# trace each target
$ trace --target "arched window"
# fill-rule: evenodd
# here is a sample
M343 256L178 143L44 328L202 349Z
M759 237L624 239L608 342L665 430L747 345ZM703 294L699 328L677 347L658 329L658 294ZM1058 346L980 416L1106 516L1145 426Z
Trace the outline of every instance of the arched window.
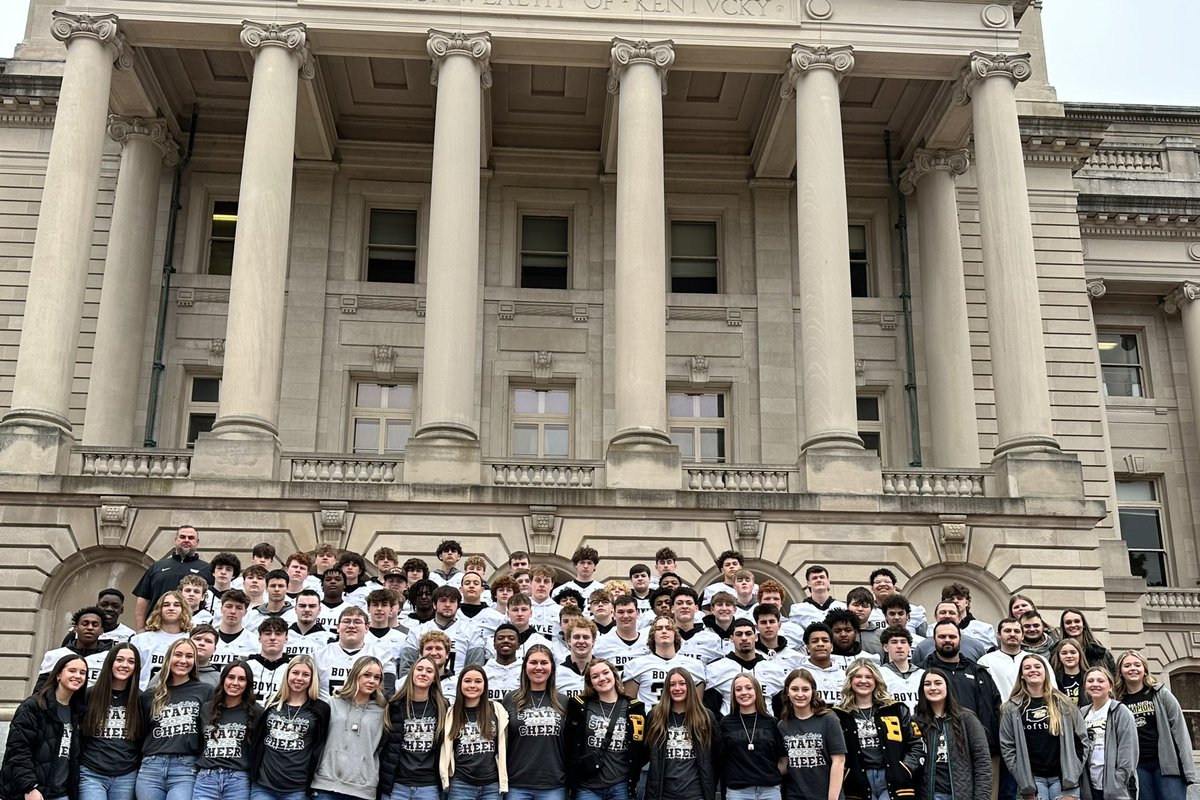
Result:
M1172 672L1170 679L1170 688L1182 707L1184 717L1190 732L1193 749L1200 748L1200 672L1182 671Z

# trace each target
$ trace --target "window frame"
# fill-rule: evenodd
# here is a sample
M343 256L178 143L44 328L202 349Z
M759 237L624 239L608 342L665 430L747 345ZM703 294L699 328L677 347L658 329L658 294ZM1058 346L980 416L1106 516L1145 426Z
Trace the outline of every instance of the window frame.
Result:
M858 262L850 256L854 251L848 246L847 254L850 273L852 299L862 299L878 297L879 295L874 269L875 260L873 256L875 249L873 245L873 223L869 220L850 219L847 225L847 238L849 246L850 234L850 229L859 228L863 229L864 257ZM854 294L853 287L854 265L861 262L865 273L866 283L866 294Z
M350 381L348 411L346 418L346 445L345 449L348 454L366 457L403 457L408 447L398 450L386 450L386 437L387 423L406 420L409 425L409 436L405 441L405 446L416 431L418 423L419 388L415 379L402 376L385 381L377 377L352 377ZM389 389L403 386L411 389L412 399L411 405L409 409L397 408L359 406L357 402L358 390L361 385L373 385ZM360 420L374 420L379 422L379 436L376 450L369 452L356 450L356 423Z
M575 416L576 410L575 385L560 383L534 384L522 382L513 382L508 385L507 432L507 452L511 458L541 461L558 459L565 460L574 458L576 426ZM519 391L547 392L562 391L567 393L568 411L564 414L521 412L516 411L516 394ZM566 425L567 452L565 455L545 455L545 429L546 425ZM537 427L538 455L520 454L516 453L516 431L518 425L533 425Z
M1150 383L1147 364L1148 354L1145 346L1146 338L1144 329L1097 325L1096 329L1097 351L1097 358L1100 368L1100 378L1104 401L1116 400L1120 402L1145 400L1154 398ZM1126 336L1134 337L1137 359L1136 364L1105 364L1100 358L1100 337L1105 335ZM1123 367L1135 369L1141 394L1123 395L1109 394L1108 384L1104 377L1105 367L1119 368Z
M732 393L730 389L709 387L699 390L694 387L668 386L666 395L667 413L667 431L673 442L676 430L687 428L691 430L693 443L693 460L684 460L684 464L717 465L733 463L732 454L733 448ZM696 397L711 395L721 398L720 406L724 414L718 418L697 416L679 417L671 415L671 395L680 395ZM702 453L703 447L702 429L719 428L723 433L723 444L724 454L716 460L705 460Z
M419 207L400 207L380 202L366 202L363 211L363 230L360 256L361 260L359 281L375 285L383 284L412 286L418 283L420 259L421 231L421 212ZM382 281L369 279L370 265L370 254L373 247L386 249L392 251L401 251L404 246L398 245L373 245L371 241L371 218L374 211L381 211L399 213L411 213L413 217L413 224L414 239L411 248L413 271L413 281Z
M1169 676L1170 690L1179 702L1184 721L1192 740L1193 750L1200 749L1200 671L1193 667L1184 667L1171 672ZM1195 699L1199 702L1193 707L1189 708L1192 704L1188 694L1194 693L1182 691L1182 678L1196 682Z
M210 195L207 203L205 247L203 253L203 274L226 278L231 277L232 273L234 255L231 251L229 266L230 264L230 273L214 273L211 268L212 264L213 244L217 239L214 235L213 228L214 218L217 212L216 207L217 203L231 203L235 206L234 236L230 238L222 237L218 240L224 242L227 241L236 249L236 233L237 219L240 214L239 201L236 196L230 198L223 195Z
M574 280L574 240L575 232L573 209L542 210L522 207L517 209L516 240L515 286L519 289L566 291L573 288ZM528 251L529 253L539 255L564 255L566 260L566 269L563 287L527 287L523 285L524 271L524 258L527 252L524 247L525 230L524 224L525 218L562 219L566 223L566 251L562 253L550 251Z
M1129 554L1131 576L1147 578L1134 570L1133 559L1137 553L1160 553L1163 584L1151 584L1147 579L1147 585L1155 587L1169 587L1173 585L1171 570L1173 563L1170 550L1169 526L1167 522L1166 507L1162 497L1162 481L1158 476L1129 475L1114 477L1114 497L1119 521L1123 511L1154 511L1157 516L1159 544L1158 548L1131 547L1123 527L1121 537ZM1141 483L1149 485L1153 493L1153 500L1128 500L1119 498L1119 485Z
M189 440L193 416L212 416L214 423L219 413L220 395L222 377L219 373L201 372L187 372L185 376L180 431L180 439L181 447L194 450L196 439ZM213 402L192 400L196 380L217 380L217 401ZM205 433L211 430L211 423L207 430L197 432L197 440L200 434Z
M864 391L856 393L856 431L861 439L864 433L878 436L879 443L876 452L883 466L887 466L887 449L889 441L887 429L886 389L877 391ZM879 420L864 420L858 416L857 402L864 400L875 400ZM866 443L864 438L864 447L869 453L872 449Z
M700 214L669 215L667 222L666 250L667 288L668 293L681 294L720 295L726 292L724 245L724 221L723 217ZM711 292L683 291L674 289L674 264L675 258L672 252L673 231L676 224L708 224L714 227L714 250L712 260L715 266L716 289ZM693 262L702 262L706 259L689 257L681 257Z

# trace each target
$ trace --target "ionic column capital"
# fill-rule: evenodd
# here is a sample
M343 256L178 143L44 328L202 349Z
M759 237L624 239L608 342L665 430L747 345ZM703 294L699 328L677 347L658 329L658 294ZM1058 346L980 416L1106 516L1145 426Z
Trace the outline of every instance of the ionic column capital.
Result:
M1032 75L1031 53L1011 54L991 54L975 50L970 57L968 66L963 71L959 80L954 89L953 100L959 104L966 104L972 95L976 86L983 80L991 78L1005 78L1015 85L1028 79Z
M282 47L297 57L300 77L312 80L315 76L315 65L310 48L307 43L306 25L302 23L281 24L273 23L259 23L243 19L243 27L239 38L242 45L251 51L256 56L262 47Z
M900 180L901 191L906 194L911 194L922 177L932 172L940 170L948 172L952 176L956 177L965 173L970 166L969 155L967 149L949 150L933 150L921 149L916 152L910 165L902 174Z
M467 56L478 64L481 88L488 89L492 84L492 75L490 69L491 38L488 32L467 33L459 31L452 32L432 29L428 30L427 51L432 60L431 83L436 86L438 82L440 66L444 59L453 55Z
M1188 280L1181 283L1177 286L1163 299L1162 303L1165 313L1172 314L1179 312L1183 306L1200 298L1200 283Z
M609 93L619 94L621 78L626 68L635 63L646 63L656 68L660 75L662 95L667 93L667 77L670 67L674 64L675 57L672 40L649 41L645 40L627 40L613 37L610 55L610 67L607 86Z
M832 71L838 80L853 69L855 62L853 54L853 47L848 45L831 47L823 45L813 47L800 44L793 44L786 73L781 89L782 96L786 99L794 96L797 81L812 70L825 69Z
M114 64L118 69L126 69L132 66L132 52L123 33L119 29L117 16L110 14L99 15L73 14L56 10L52 12L51 36L69 46L72 39L79 37L92 38L109 47L113 54Z
M124 148L130 139L139 138L148 140L158 148L167 164L173 165L179 162L178 145L171 135L166 122L160 118L151 119L110 115L107 128L108 136Z
M1106 283L1104 278L1094 278L1086 281L1086 289L1090 298L1097 299L1104 297L1107 291Z

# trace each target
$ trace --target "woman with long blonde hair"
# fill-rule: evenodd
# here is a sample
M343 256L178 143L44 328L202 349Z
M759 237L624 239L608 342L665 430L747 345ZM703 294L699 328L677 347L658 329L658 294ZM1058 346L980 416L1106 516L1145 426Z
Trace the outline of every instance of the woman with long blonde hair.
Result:
M885 680L876 662L864 657L848 664L841 702L836 708L847 750L843 790L847 800L906 800L915 797L925 753L924 745L906 704L895 700L888 693Z
M1169 690L1159 684L1153 675L1148 662L1139 651L1131 650L1122 654L1118 660L1114 692L1116 699L1129 708L1136 719L1139 743L1138 784L1139 800L1183 800L1187 786L1200 782L1194 763L1189 730L1179 703Z
M1084 708L1084 722L1093 747L1087 765L1087 776L1090 784L1092 800L1134 800L1138 797L1137 772L1139 757L1138 731L1135 718L1127 707L1113 698L1114 681L1112 676L1105 667L1097 666L1088 669L1084 677L1084 688L1090 704Z
M320 699L317 668L311 655L296 655L289 663L282 684L267 704L256 733L256 745L251 772L251 800L305 800L316 766L320 759L329 731L330 707Z
M198 655L195 643L184 637L172 642L166 650L164 667L158 672L152 690L142 695L143 715L147 726L142 752L143 756L136 781L135 793L139 800L188 800L192 797L196 762L201 749L202 707L212 699L213 689L199 680L196 667Z
M380 757L379 795L382 800L439 800L441 792L438 765L448 707L438 680L438 666L431 658L422 656L413 663L403 684L389 702L390 733Z
M446 791L445 800L499 800L501 794L508 791L506 750L508 742L508 716L503 704L489 699L487 674L480 665L469 665L459 672L454 703L447 716L439 764L442 786Z
M192 627L192 618L182 593L176 589L163 594L156 602L147 620L143 631L132 636L129 642L139 650L141 665L139 684L142 691L146 691L165 663L165 654L172 643L179 639L187 637Z
M1080 759L1080 753L1087 753L1090 745L1079 706L1053 686L1049 664L1040 656L1028 653L1017 660L1017 679L1009 699L1002 708L999 733L1001 755L1007 768L1016 780L1019 796L1036 797L1040 800L1057 800L1061 797L1077 797L1087 758Z
M317 800L337 800L346 796L368 800L376 800L379 777L379 753L388 733L387 702L382 691L384 672L383 662L372 656L361 656L352 666L345 683L329 700L331 733L318 764L312 784Z
M715 800L717 792L717 778L714 767L721 753L716 717L703 704L701 694L689 671L683 667L674 667L667 673L662 697L650 712L647 727L646 742L649 758L649 770L646 785L646 800Z

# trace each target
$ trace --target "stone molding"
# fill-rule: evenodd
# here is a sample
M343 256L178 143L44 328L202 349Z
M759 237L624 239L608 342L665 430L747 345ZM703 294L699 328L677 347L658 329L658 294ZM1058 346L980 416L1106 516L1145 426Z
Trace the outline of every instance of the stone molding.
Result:
M707 383L709 379L709 359L704 355L694 355L688 359L687 365L689 373L689 381L691 384L698 385Z
M626 68L635 63L646 63L656 68L660 76L662 94L666 95L668 86L667 79L668 73L675 60L673 40L648 41L643 39L639 40L629 40L613 37L610 53L610 70L608 75L607 90L614 95L619 93L621 79Z
M949 150L934 150L920 149L914 154L912 162L900 177L900 189L906 194L911 194L922 177L937 170L945 170L955 177L965 174L970 165L969 151L965 149Z
M937 542L943 552L943 561L951 563L965 563L969 543L970 531L966 515L946 514L938 516L938 523L933 526L937 538Z
M1163 298L1162 304L1164 311L1169 314L1174 314L1180 311L1182 307L1200 297L1200 282L1187 280L1182 282Z
M117 16L112 14L94 15L76 14L56 10L52 12L51 36L69 46L71 40L77 37L93 38L110 48L113 54L114 64L118 69L129 69L132 65L132 52L123 33L119 29Z
M1086 286L1089 297L1093 299L1098 299L1105 296L1107 289L1104 278L1087 279Z
M853 69L855 62L852 46L848 45L830 47L825 45L811 46L793 43L788 65L781 88L781 93L784 99L794 98L796 83L803 75L814 69L827 69L832 71L838 81Z
M996 77L1003 77L1008 79L1015 85L1028 79L1032 75L1031 53L1009 54L991 54L980 51L975 51L970 55L969 66L964 69L959 80L954 89L953 101L960 105L966 104L980 81Z
M336 548L342 548L349 528L349 503L345 501L320 501L320 509L317 514L319 525L319 543L327 543L332 545Z
M179 162L178 144L170 133L166 121L160 118L125 117L113 114L109 116L107 131L109 137L123 148L131 138L140 138L147 139L159 149L165 163L172 166Z
M282 47L292 52L299 60L299 73L302 78L312 80L315 76L315 62L307 42L306 25L298 22L289 24L259 23L249 20L243 20L243 27L239 37L241 44L256 55L260 48L269 46Z
M102 547L120 547L126 544L135 513L130 496L113 496L105 495L100 497L100 503L97 509L97 525L99 537L99 542Z
M535 382L540 383L545 383L551 380L553 373L553 368L554 354L550 351L534 351L531 356L532 374Z
M432 61L430 80L435 87L438 83L440 66L445 58L452 55L466 56L476 62L480 73L480 82L482 90L492 87L492 74L490 68L491 38L488 32L469 33L458 31L453 32L430 29L428 33L427 45L426 49Z

